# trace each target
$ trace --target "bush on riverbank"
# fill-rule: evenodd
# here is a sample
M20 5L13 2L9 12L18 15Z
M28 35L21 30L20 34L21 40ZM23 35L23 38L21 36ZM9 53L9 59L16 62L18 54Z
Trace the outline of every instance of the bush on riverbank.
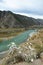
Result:
M38 35L32 36L35 38L32 38L24 43L18 46L20 47L17 47L16 44L13 48L12 46L12 50L13 51L9 50L10 51L7 56L8 57L5 57L3 61L3 65L14 65L16 63L24 61L27 62L32 62L36 59L41 58L43 58L43 52L42 54L43 50L43 41L42 43L43 39L43 35L42 35L39 31ZM39 34L40 33L40 36Z

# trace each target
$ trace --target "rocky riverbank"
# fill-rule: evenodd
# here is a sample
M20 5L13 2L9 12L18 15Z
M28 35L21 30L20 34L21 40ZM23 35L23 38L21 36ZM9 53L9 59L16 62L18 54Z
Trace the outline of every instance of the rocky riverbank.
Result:
M19 45L18 47L13 43L14 44L10 47L9 52L5 58L3 58L2 63L2 65L21 65L19 64L24 65L42 65L43 63L43 30L39 30L38 33L33 35L32 37L28 38L26 42Z

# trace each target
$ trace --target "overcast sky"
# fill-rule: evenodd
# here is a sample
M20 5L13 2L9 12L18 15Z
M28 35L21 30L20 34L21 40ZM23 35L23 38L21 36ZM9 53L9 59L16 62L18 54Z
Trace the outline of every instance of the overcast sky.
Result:
M19 13L23 15L30 16L31 18L31 16L35 18L42 18L43 20L43 0L0 0L0 10L9 10L13 12Z

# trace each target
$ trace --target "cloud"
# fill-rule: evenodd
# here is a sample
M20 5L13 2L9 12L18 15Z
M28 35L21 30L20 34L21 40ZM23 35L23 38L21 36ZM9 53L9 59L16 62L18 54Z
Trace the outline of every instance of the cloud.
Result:
M43 0L42 1L41 3L41 0L37 1L38 0L2 0L4 1L0 3L1 6L4 7L10 8L13 9L28 9L29 11L29 9L33 11L33 9L36 10L40 9L43 3L42 4ZM40 7L40 5L41 5L41 6Z
M17 14L26 15L24 16L32 17L36 19L43 19L43 15L36 15L32 14L22 13L15 13Z
M3 0L0 0L0 2L3 2Z
M0 0L0 10L10 10L14 12L22 13L35 15L39 16L43 16L43 0Z
M20 0L16 1L18 0L3 0L3 2L0 2L0 6L5 9L8 8L6 9L17 10L18 9L23 8L20 3L22 2ZM20 2L19 3L19 1L20 1Z

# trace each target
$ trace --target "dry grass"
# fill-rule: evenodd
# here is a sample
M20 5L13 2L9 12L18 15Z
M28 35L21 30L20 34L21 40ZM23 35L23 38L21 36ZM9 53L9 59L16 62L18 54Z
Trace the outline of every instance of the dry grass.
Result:
M25 29L23 28L9 28L7 29L0 29L0 42L1 42L6 39L11 39L11 38L16 36L25 31Z
M31 47L34 48L36 50L37 54L40 54L41 52L43 52L43 29L39 30L37 34L35 34L32 37L30 37L29 41L27 41L26 42L20 45L23 48L25 49L25 52L27 52L27 50L25 49L26 46L28 48L31 42L32 43ZM23 50L24 51L24 50ZM29 51L29 50L28 51Z

